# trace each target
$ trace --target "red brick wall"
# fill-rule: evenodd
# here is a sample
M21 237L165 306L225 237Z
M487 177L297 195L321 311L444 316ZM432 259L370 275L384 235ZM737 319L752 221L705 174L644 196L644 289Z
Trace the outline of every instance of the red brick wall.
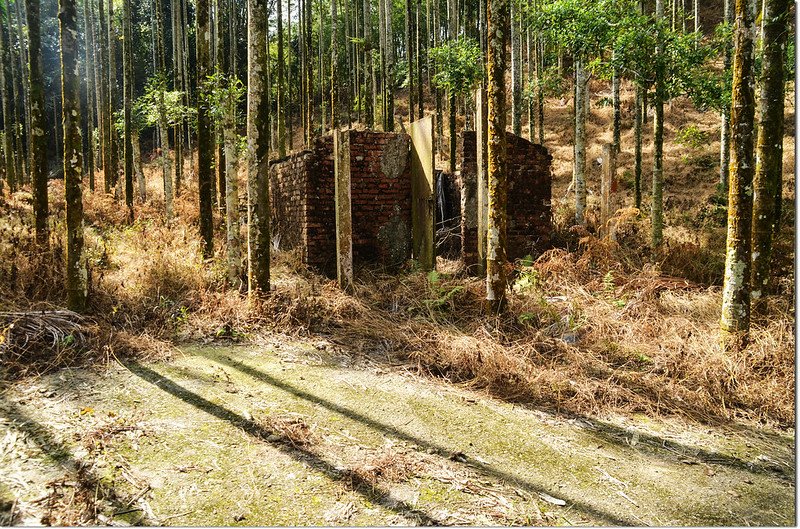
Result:
M354 264L376 263L392 268L401 264L410 257L411 239L411 190L409 144L408 135L365 131L350 131L353 243ZM316 139L312 149L296 153L271 165L270 178L273 231L281 234L281 248L300 248L304 262L330 275L335 275L335 254L336 250L333 145L332 135Z
M551 202L552 185L551 165L552 157L542 145L534 144L523 138L507 133L509 164L509 182L507 212L508 216L507 249L509 259L517 259L530 254L537 256L550 246L550 236L552 231ZM477 178L476 136L475 132L464 132L463 136L461 178ZM462 254L467 262L471 259L477 259L477 229L469 229L462 223L463 250Z

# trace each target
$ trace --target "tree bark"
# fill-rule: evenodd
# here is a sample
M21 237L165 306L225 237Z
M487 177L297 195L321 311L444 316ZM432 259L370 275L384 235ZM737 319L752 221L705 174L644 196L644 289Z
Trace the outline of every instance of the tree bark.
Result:
M19 179L16 171L15 152L13 144L13 124L11 108L10 106L11 100L7 87L5 66L9 63L9 58L8 47L3 34L2 28L0 28L0 98L2 98L3 126L3 141L4 153L5 175L6 182L11 192L16 190Z
M506 103L505 76L510 27L509 0L489 0L487 8L488 41L487 52L488 87L488 171L487 176L488 184L487 265L487 310L492 314L502 311L506 304L507 281L505 267L507 262L506 245L507 220L506 213L507 181L506 134Z
M203 240L203 253L206 258L210 258L213 254L213 220L212 205L213 189L212 156L213 152L211 122L209 112L204 104L198 104L197 112L198 126L198 172L200 233ZM208 0L197 0L197 10L196 15L197 35L196 58L197 67L199 100L205 99L207 88L206 82L211 69L210 53L211 41Z
M521 136L521 117L522 113L521 102L521 97L520 74L521 68L520 45L520 36L518 26L519 11L518 0L510 0L511 36L511 69L512 113L512 130L515 135Z
M735 0L735 47L733 69L732 113L731 117L732 133L731 166L729 181L727 246L722 304L721 326L723 347L727 350L739 350L745 348L749 339L750 313L750 287L752 210L753 204L752 190L754 169L753 148L753 134L755 107L754 97L753 48L753 15L750 11L750 0Z
M83 230L83 215L81 174L82 170L82 146L80 113L79 64L77 45L77 8L75 0L59 0L59 25L61 69L61 84L63 97L62 108L62 117L64 129L64 156L63 160L65 188L67 245L66 279L68 309L82 313L86 308L87 288L87 271L83 256L84 239Z
M586 183L585 178L586 156L586 106L588 78L585 67L585 60L581 57L575 56L575 80L576 85L575 94L575 138L574 183L575 191L576 223L583 224L586 205Z
M109 129L110 169L109 173L110 179L110 185L115 188L115 195L119 198L117 186L119 173L119 157L118 136L115 125L113 127L113 118L115 109L118 103L117 86L116 57L116 33L113 22L113 0L108 0L108 33L106 36L108 40L108 63L109 89L108 94L109 98L108 102L109 110Z
M41 35L40 0L27 0L27 18L29 45L29 65L31 92L30 107L32 126L30 142L31 162L31 176L33 192L33 205L35 220L36 239L39 244L48 244L48 177L46 127L44 116L44 97L43 74L41 55Z
M651 244L653 248L659 247L663 239L663 139L664 117L665 81L665 57L663 44L659 42L656 48L655 91L653 106L655 111L653 137L653 167L651 209ZM663 0L656 0L656 20L659 24L663 18Z
M781 200L782 190L784 116L784 59L787 36L788 0L764 0L764 8L762 17L763 51L759 105L759 122L757 142L753 200L752 273L752 299L757 303L767 293L769 285L773 235L780 223L779 212L775 205Z
M248 0L248 83L247 106L247 137L248 159L247 195L248 201L248 297L252 301L270 291L270 221L268 153L269 149L269 94L265 89L263 72L268 68L267 51L265 45L268 22L267 0Z
M286 156L286 132L285 117L286 109L285 92L286 88L285 77L285 59L284 48L282 8L283 0L276 0L277 12L276 16L277 22L277 99L278 155L280 159Z
M240 238L237 157L237 145L238 137L236 133L236 102L228 102L226 111L223 121L226 169L226 223L227 245L227 272L229 284L236 288L241 288L241 242ZM233 82L233 78L229 78L229 82Z
M634 182L634 203L636 208L641 210L642 204L642 192L641 188L642 166L642 97L643 87L637 83L636 87L634 117L634 133L635 155Z
M87 120L86 141L88 146L85 156L89 177L89 185L90 191L95 192L95 147L94 136L95 120L94 113L97 88L94 77L95 66L93 34L90 23L89 0L83 0L84 35L85 51L84 67L86 79L86 104ZM33 81L33 75L30 73L31 85ZM33 143L32 132L29 139ZM31 27L30 19L27 26ZM29 55L34 52L30 49ZM31 100L31 108L34 106ZM34 120L31 115L31 122ZM33 159L33 153L30 158Z
M128 221L132 223L134 219L134 187L133 182L134 174L133 161L132 126L133 82L134 84L133 71L131 17L131 2L123 2L123 96L124 130L124 169L125 201L128 212Z
M727 195L728 189L728 176L730 168L730 116L729 109L725 108L721 113L720 146L720 186L723 192ZM733 24L733 0L724 0L724 21L729 24ZM726 43L724 54L724 72L729 72L732 66L732 46Z

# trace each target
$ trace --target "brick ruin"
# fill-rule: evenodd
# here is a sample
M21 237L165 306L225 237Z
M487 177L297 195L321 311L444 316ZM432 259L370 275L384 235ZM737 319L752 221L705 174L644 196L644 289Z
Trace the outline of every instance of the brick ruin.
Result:
M551 167L552 158L546 148L507 132L508 179L507 218L507 254L510 261L530 255L537 256L549 247L552 230L551 201L551 186L552 182ZM461 155L462 162L459 180L461 207L462 258L468 266L478 263L478 226L477 219L478 199L477 195L478 169L476 135L475 131L466 131L462 134Z
M349 163L351 198L353 258L355 267L369 263L395 269L411 257L412 237L412 196L410 140L406 134L351 130L342 133L346 138ZM294 153L283 159L271 162L270 173L273 236L280 236L280 248L299 250L303 262L330 276L336 276L336 229L334 183L334 143L331 134L315 140L311 148ZM551 230L551 157L545 148L509 133L508 254L510 259L539 254L549 247ZM460 145L461 171L455 175L437 174L437 228L442 228L442 220L449 220L450 240L439 247L439 254L460 255L468 266L476 264L478 259L477 192L477 163L476 132L465 131Z
M352 203L353 257L355 265L377 263L390 269L398 267L411 256L411 190L409 140L405 134L350 130L346 132L349 141ZM327 135L315 140L312 148L294 153L286 158L273 162L270 168L270 182L273 235L280 235L280 248L300 250L302 261L329 275L336 274L336 231L334 185L334 152L332 135Z

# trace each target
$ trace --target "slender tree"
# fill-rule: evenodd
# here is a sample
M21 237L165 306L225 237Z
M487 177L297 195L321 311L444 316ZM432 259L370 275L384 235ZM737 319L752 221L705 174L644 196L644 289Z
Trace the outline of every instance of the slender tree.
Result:
M82 160L82 140L81 136L79 60L77 41L78 29L76 0L59 0L59 27L61 70L63 137L64 156L63 163L65 186L67 245L66 275L67 301L69 309L82 313L86 309L87 286L87 271L83 256L84 237L83 232L83 210L81 184Z
M728 108L723 108L721 115L720 142L720 184L723 191L727 194L728 188L728 176L730 168L730 112ZM734 0L724 0L724 22L733 25L733 4ZM732 65L732 46L726 43L724 53L724 72L730 72Z
M507 278L505 268L507 259L506 252L506 232L507 226L506 207L507 185L506 130L506 100L505 77L510 26L509 0L488 0L487 5L488 46L487 53L488 88L488 220L487 249L487 308L492 314L502 310L506 301Z
M123 104L124 126L124 171L125 201L128 212L128 221L133 223L134 213L133 199L134 189L133 183L134 175L133 150L132 139L132 115L133 93L133 55L132 50L133 46L131 24L131 2L123 2Z
M660 246L663 238L663 144L664 122L664 102L666 93L665 86L665 56L663 43L660 38L656 46L655 67L655 94L653 103L654 111L653 148L653 168L651 206L651 243L654 248ZM656 0L655 15L657 25L663 24L663 0Z
M575 56L575 134L574 157L574 176L576 219L576 223L580 224L584 223L584 214L586 206L586 116L588 93L588 77L585 65L585 59L581 56Z
M264 83L264 73L268 67L267 50L265 44L268 27L267 0L248 0L248 82L247 105L247 137L248 159L247 193L248 205L248 293L252 301L270 290L270 222L268 153L270 140L269 135L269 96Z
M0 27L0 97L2 101L3 125L3 142L5 171L5 178L9 188L12 192L15 191L18 180L16 172L15 155L13 144L13 128L14 126L11 115L10 103L11 99L7 89L6 78L6 66L9 62L8 57L8 52L1 25Z
M95 157L96 147L94 139L95 121L94 111L96 107L96 92L97 88L94 77L95 67L95 58L93 33L91 29L89 0L83 0L84 38L85 49L84 60L86 83L86 115L87 127L85 140L88 146L85 156L89 175L89 185L90 191L95 192ZM31 75L31 85L34 77ZM32 48L28 53L33 53ZM31 92L31 100L33 96Z
M198 104L197 112L198 142L198 172L200 233L204 243L203 250L204 256L208 258L213 255L213 215L212 210L213 188L212 157L213 151L211 122L208 108L203 104ZM208 85L207 81L211 68L210 52L211 44L211 31L209 17L209 7L208 0L197 0L196 7L196 32L197 38L196 57L198 81L199 101L207 100Z
M43 70L41 60L40 0L27 0L27 17L29 48L29 64L31 95L31 106L30 110L32 123L30 143L31 161L31 176L33 193L36 239L39 244L46 244L48 239L48 181L46 128L44 117L44 103Z
M750 313L750 287L752 210L753 202L752 191L754 168L753 149L754 145L753 130L755 108L754 95L753 48L753 17L749 0L735 0L735 47L733 67L733 81L731 125L732 131L731 165L729 180L727 245L722 304L721 326L723 346L730 351L745 348L749 339Z
M108 0L108 14L107 33L106 37L108 40L108 106L109 126L108 130L109 138L109 148L110 152L109 163L107 174L110 178L110 186L115 187L115 196L119 197L118 179L119 173L119 142L117 130L113 125L113 116L118 103L117 83L116 50L117 35L114 25L114 4L113 0Z
M277 136L278 148L278 155L281 159L286 156L286 125L285 121L286 109L286 103L285 99L286 85L285 60L282 6L284 0L276 0L277 42L277 81L276 85L277 95L277 122L278 132Z
M766 293L769 285L773 235L780 222L777 205L781 199L783 162L784 108L784 60L787 37L788 0L764 0L762 18L763 54L760 84L759 115L753 200L752 299L757 302Z

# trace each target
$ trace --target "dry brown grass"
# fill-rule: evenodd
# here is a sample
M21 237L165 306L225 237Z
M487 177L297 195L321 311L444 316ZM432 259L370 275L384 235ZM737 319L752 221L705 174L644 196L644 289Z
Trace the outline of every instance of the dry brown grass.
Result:
M666 247L658 252L648 250L649 221L622 211L615 243L594 239L592 222L586 229L571 226L569 201L558 201L565 188L569 150L569 108L548 105L548 142L554 155L554 222L560 247L541 256L531 267L518 264L508 313L496 318L483 315L484 281L465 277L456 263L441 261L439 278L413 271L394 277L363 269L353 295L342 294L331 281L306 269L294 253L278 252L273 259L274 292L257 307L248 306L245 296L225 285L223 227L216 213L216 256L204 261L197 232L197 194L187 163L183 193L175 202L176 219L166 221L159 189L160 172L147 166L148 201L136 205L136 223L126 226L124 209L109 195L85 193L91 322L86 333L88 345L63 360L69 364L97 364L125 355L166 357L176 341L249 340L274 332L305 337L324 335L350 355L381 361L411 363L420 372L484 390L494 395L577 414L632 412L683 416L708 422L740 417L788 426L794 425L793 248L790 229L776 242L776 296L769 297L767 315L754 318L751 347L739 354L724 354L717 343L723 232L706 197L713 196L713 167L700 176L688 170L668 178L668 191L685 202L672 201ZM30 194L23 190L0 204L0 296L7 311L59 307L63 302L63 185L51 181L52 232L49 251L36 247L30 228ZM716 118L693 111L678 100L673 108L668 142L681 122L696 122L709 129ZM592 107L590 156L599 155L599 141L611 139L606 129L610 109ZM32 358L27 373L40 373L56 366ZM667 154L675 163L678 150L672 145ZM707 214L701 222L691 219L698 210ZM793 219L793 208L787 208L787 219ZM590 199L589 219L596 205ZM690 215L675 216L686 207ZM682 108L685 116L673 118ZM628 131L622 140L630 145Z

